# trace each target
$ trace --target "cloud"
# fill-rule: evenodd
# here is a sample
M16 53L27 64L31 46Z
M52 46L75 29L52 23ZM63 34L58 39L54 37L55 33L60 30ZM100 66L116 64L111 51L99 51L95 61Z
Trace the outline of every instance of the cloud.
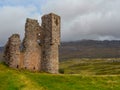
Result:
M42 15L52 12L57 14L61 16L62 20L61 31L61 35L62 41L67 41L85 39L96 39L100 40L109 39L109 40L114 39L120 39L120 10L120 0L63 0L65 1L57 0L11 0L0 0L0 45L4 45L6 43L9 36L14 33L20 33L22 38L24 34L24 28L25 20L27 17L34 18L40 20Z
M17 6L16 7L12 6L2 6L4 7L0 7L0 46L5 44L6 43L9 36L11 36L11 34L17 33L21 34L21 38L23 38L24 32L24 28L25 22L27 17L37 19L39 19L40 14L36 12L36 7L32 6L27 7Z
M54 12L58 14L62 17L62 40L65 41L77 40L84 39L97 39L101 40L108 39L120 39L120 24L119 26L120 20L120 11L119 13L120 7L120 0L63 0L65 1L57 0L48 0L46 4L42 7L42 11L43 15L45 13Z

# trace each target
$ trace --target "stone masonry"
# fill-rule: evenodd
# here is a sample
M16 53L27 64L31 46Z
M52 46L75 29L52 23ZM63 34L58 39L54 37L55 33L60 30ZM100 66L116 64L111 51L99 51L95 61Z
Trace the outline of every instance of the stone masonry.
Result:
M23 45L24 59L23 64L24 62L24 68L31 70L35 70L39 71L41 69L40 65L41 61L41 45L40 47L38 40L39 42L39 38L38 37L40 33L40 27L38 22L37 21L37 20L28 19L26 20L25 29L25 37L23 41Z
M25 29L25 36L23 41L21 45L20 36L17 34L13 34L9 39L5 47L4 55L5 57L5 63L9 66L13 68L20 68L29 70L34 71L42 71L50 73L58 73L59 65L59 55L58 50L60 43L60 16L56 15L57 14L49 13L51 14L44 15L42 18L42 22L41 27L39 24L37 20L27 18L26 20Z
M59 67L58 66L59 62L58 57L58 46L60 43L60 17L54 14L50 14L48 15L44 15L42 18L42 27L44 31L43 30L44 35L44 38L42 39L43 41L43 46L42 44L43 48L43 51L44 55L43 53L42 67L44 71L55 73L57 72Z
M21 45L20 36L17 34L13 34L9 39L5 47L5 52L4 50L5 54L5 59L7 61L5 61L7 65L8 63L9 67L18 68L19 68L20 60L20 43Z

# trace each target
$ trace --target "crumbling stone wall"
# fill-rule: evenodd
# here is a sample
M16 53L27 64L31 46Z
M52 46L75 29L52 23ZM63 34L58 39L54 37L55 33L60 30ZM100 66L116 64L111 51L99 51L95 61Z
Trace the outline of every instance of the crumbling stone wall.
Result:
M41 53L41 49L39 35L40 37L40 28L39 24L37 20L29 19L29 17L26 21L25 30L25 37L23 43L24 51L23 49L24 55L24 59L23 64L24 62L24 68L26 69L38 71L41 69L41 64L40 66L41 62L41 56L42 58Z
M20 65L20 43L21 45L20 36L17 34L13 34L9 39L5 47L5 53L4 51L5 55L4 53L5 57L5 61L7 65L8 63L9 67L17 68L20 68L19 63Z
M25 36L22 45L23 48L22 49L20 53L20 39L19 35L15 34L10 37L6 46L5 51L5 61L10 67L17 68L22 68L27 69L33 71L43 71L51 73L58 73L59 65L58 54L58 48L60 44L60 16L56 15L52 13L45 15L42 17L42 25L40 26L37 20L27 18L25 26Z

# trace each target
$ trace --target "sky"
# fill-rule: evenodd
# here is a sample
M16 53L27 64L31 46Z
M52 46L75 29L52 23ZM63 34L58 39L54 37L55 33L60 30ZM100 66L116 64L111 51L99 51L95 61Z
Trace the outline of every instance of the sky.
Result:
M63 0L65 1L61 0L0 0L0 46L1 46L5 45L8 39L11 35L15 33L19 33L21 35L21 39L23 39L24 35L25 24L26 18L28 18L37 19L41 25L41 16L52 12L57 14L61 16L61 40L64 41L72 41L85 39L104 40L120 40L120 0Z

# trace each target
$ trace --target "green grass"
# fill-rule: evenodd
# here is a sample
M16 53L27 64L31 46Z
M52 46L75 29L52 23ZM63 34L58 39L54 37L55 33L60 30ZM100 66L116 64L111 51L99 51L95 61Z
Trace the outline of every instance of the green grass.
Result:
M120 75L113 75L109 73L107 72L109 74L107 75L101 75L101 73L105 70L99 69L103 67L101 65L99 68L99 64L96 63L105 63L104 60L94 60L90 62L89 59L82 59L82 61L75 59L76 60L72 60L63 62L60 63L60 67L65 70L65 73L68 73L72 71L74 72L78 71L81 66L82 73L78 74L49 74L45 73L31 72L24 70L18 70L12 69L8 67L2 63L0 63L0 90L120 90ZM110 68L112 69L111 72L116 72L117 74L119 70L114 70L119 68L118 65L119 67L118 63L107 64L112 62L111 61L107 60L105 65L109 66L107 69L107 66L105 71L107 71L108 68L108 71L110 72ZM95 75L96 73L101 72L100 75ZM116 66L115 68L111 68L112 64L113 66L117 65ZM88 68L89 66L90 70ZM87 68L89 70L86 70ZM68 69L69 66L69 71ZM85 69L85 72L82 71L84 71ZM82 66L81 64L82 62ZM97 64L94 64L95 63ZM92 65L89 65L90 64Z
M82 58L84 59L75 59L64 61L60 63L60 69L64 71L65 74L74 74L89 75L117 75L115 74L119 75L120 73L120 58L114 58L102 59L104 58L100 59L101 58L97 59L88 59Z

